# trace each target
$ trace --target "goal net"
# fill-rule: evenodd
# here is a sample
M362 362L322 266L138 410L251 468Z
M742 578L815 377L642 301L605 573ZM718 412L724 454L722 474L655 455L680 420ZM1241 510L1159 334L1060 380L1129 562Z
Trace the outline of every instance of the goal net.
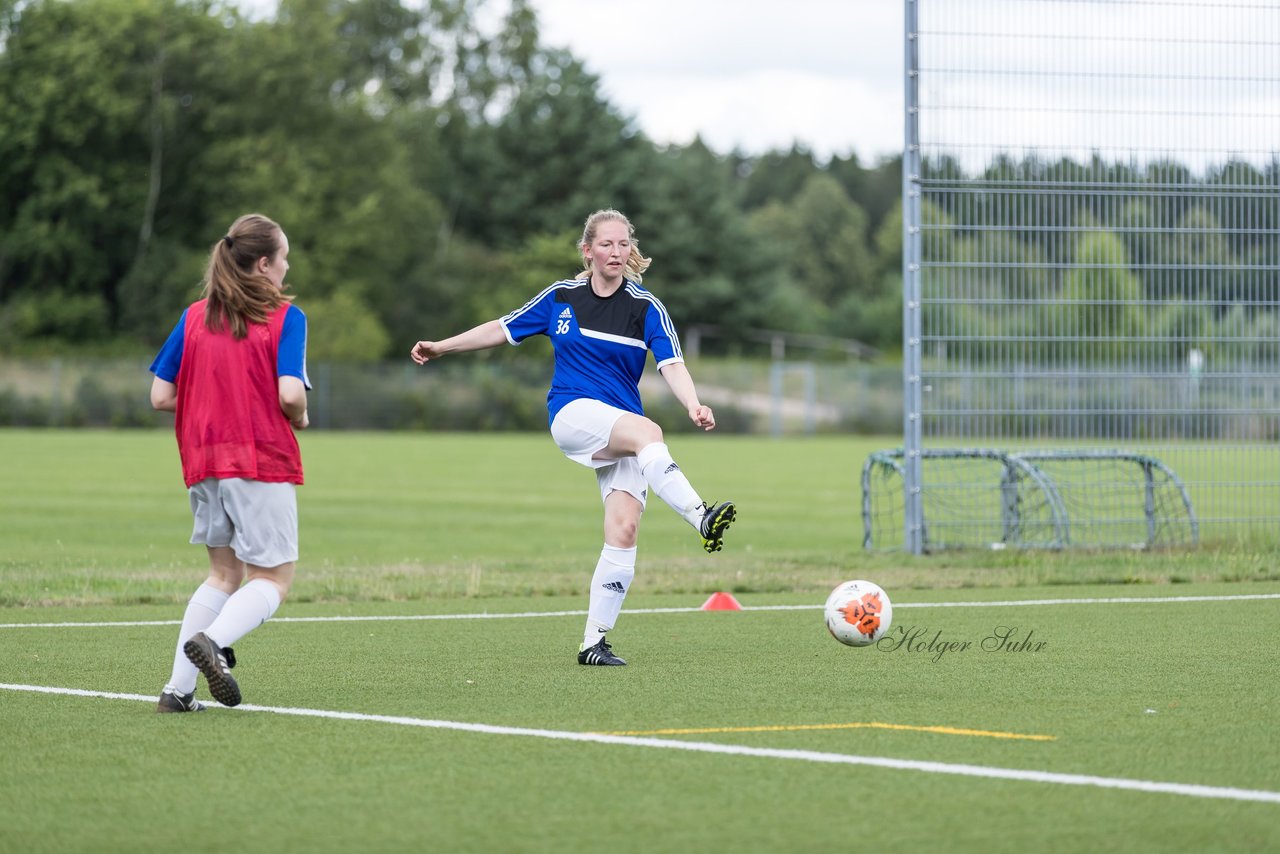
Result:
M924 551L966 548L1165 548L1198 544L1198 523L1188 494L1180 478L1156 457L1124 451L1005 451L981 448L921 450L921 468ZM881 550L904 549L904 452L900 449L877 451L868 457L861 472L864 548Z

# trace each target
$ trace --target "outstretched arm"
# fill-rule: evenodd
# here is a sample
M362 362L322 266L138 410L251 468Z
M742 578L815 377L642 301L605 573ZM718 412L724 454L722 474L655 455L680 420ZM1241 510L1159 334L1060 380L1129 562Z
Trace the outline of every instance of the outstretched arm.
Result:
M420 365L449 353L470 351L493 348L507 341L506 335L499 321L495 319L453 337L440 341L419 340L410 351L411 358Z
M715 418L711 408L700 403L694 383L684 363L680 362L673 362L661 368L660 372L675 396L686 409L694 424L708 431L715 428Z

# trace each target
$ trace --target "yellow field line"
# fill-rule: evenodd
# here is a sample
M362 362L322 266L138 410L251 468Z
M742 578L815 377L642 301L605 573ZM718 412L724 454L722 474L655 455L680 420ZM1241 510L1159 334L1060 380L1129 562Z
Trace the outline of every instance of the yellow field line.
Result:
M853 729L866 728L994 738L1039 741L1056 741L1056 735L1027 734L969 729L943 726L921 726L874 722L856 722L851 723L804 725L787 725L709 728L666 729L643 731L624 731L601 733L606 735L625 736L647 736L692 735L724 733L778 732Z

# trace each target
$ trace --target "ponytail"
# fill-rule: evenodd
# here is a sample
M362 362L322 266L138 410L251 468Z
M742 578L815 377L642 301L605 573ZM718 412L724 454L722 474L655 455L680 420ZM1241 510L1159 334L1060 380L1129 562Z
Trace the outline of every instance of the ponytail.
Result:
M249 324L265 323L271 313L281 305L292 300L256 269L257 260L263 257L273 258L280 249L282 230L273 220L258 214L248 214L237 219L226 233L212 248L203 283L203 296L207 301L205 320L207 328L213 332L230 331L234 338L241 339L247 335Z

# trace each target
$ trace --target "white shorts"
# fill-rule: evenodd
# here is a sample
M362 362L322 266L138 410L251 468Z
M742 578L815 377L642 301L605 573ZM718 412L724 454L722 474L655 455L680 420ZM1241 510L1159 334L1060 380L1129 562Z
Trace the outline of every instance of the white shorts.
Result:
M634 456L611 459L596 458L596 454L607 447L613 427L619 418L630 413L596 400L581 398L568 403L558 412L551 425L551 436L567 458L595 470L603 501L614 490L626 492L636 498L643 508L646 504L647 486Z
M189 495L194 524L190 543L215 547L231 547L238 558L246 564L268 568L298 560L298 528L295 484L289 483L272 483L236 478L222 479L208 478L190 487Z

